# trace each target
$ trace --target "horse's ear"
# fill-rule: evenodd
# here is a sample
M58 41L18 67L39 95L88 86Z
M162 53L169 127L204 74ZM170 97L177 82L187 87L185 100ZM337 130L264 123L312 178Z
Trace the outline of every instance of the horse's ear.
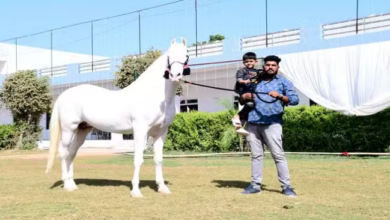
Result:
M188 45L187 44L187 42L185 38L181 37L181 40L184 46Z
M174 38L173 40L172 38L171 45L172 45L176 43L176 38Z

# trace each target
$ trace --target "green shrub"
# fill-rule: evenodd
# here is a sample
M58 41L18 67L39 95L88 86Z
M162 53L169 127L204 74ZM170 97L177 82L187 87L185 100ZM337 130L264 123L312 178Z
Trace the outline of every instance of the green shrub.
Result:
M298 152L341 152L345 151L352 152L384 152L389 150L390 142L390 108L374 115L368 116L346 116L334 111L328 110L319 106L289 107L285 109L283 128L283 135L284 149L287 151ZM215 113L195 112L177 114L169 130L165 145L165 149L169 150L217 152L230 151L237 151L239 144L239 137L232 132L231 117L233 117L234 111L229 110Z
M390 116L390 109L387 109L374 115L368 116L346 116L340 113L323 108L319 106L306 107L287 108L284 117L283 133L284 147L286 151L333 152L351 151L356 152L384 152L390 146L390 128L389 124Z
M14 147L15 143L13 137L14 139L15 127L12 125L0 125L0 149L9 149Z
M216 152L229 151L236 147L234 144L230 145L222 145L221 142L223 132L227 130L231 124L231 119L233 116L233 112L228 111L212 113L198 112L195 111L190 113L181 113L176 115L175 119L171 125L165 143L165 149L170 150L193 151Z

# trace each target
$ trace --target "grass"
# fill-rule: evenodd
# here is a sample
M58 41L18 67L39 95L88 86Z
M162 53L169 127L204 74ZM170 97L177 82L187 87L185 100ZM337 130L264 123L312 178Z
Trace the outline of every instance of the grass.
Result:
M47 154L47 152L39 149L27 150L13 150L15 149L9 150L4 150L0 149L0 157L3 156L9 156L20 155L24 155L41 154Z
M359 157L305 156L289 155L288 159L293 185L299 197L295 198L286 198L281 194L274 163L270 155L266 155L263 183L264 187L262 194L250 195L241 195L240 192L250 183L250 157L206 158L195 158L187 159L170 158L164 160L164 176L173 194L163 195L156 192L154 166L153 159L146 159L141 169L141 188L144 198L138 199L130 197L130 191L133 168L132 156L109 156L77 157L75 164L75 180L80 190L73 192L64 192L60 178L60 164L57 159L53 172L44 174L46 160L36 159L0 158L0 181L1 185L0 198L0 219L244 219L390 219L390 193L389 189L390 173L390 157Z

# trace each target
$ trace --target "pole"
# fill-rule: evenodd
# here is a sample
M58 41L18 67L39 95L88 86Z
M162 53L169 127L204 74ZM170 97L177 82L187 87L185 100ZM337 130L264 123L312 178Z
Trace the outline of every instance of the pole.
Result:
M196 58L198 55L198 26L197 22L198 24L197 17L197 0L195 0L195 24L196 40L195 44L196 46Z
M140 12L141 14L140 10L138 13L138 17L139 29L139 55L141 55L141 19Z
M94 65L93 67L94 60L93 55L94 57L94 44L93 31L94 33L93 28L93 20L91 23L91 58L92 70L93 73L94 69Z
M50 33L50 42L51 56L51 78L53 75L53 39L52 30Z
M15 72L17 72L18 68L18 56L17 52L18 52L17 48L18 42L18 38L15 38L15 55L16 61L15 59L16 64L16 68Z
M268 47L268 2L269 1L265 0L265 9L266 11L265 15L266 29L266 47Z
M358 34L358 21L359 17L358 19L359 13L359 0L356 0L356 34Z

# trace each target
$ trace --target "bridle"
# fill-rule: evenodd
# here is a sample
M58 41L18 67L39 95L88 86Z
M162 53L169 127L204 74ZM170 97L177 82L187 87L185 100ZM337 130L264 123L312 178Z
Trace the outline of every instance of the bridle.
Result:
M188 65L189 56L187 54L186 58L187 57L186 61L183 63L178 61L174 61L171 63L170 64L169 55L167 58L167 68L165 72L164 73L164 77L165 79L169 79L169 75L171 72L171 66L175 63L179 63L183 65L183 76L190 75L191 71L191 70Z

